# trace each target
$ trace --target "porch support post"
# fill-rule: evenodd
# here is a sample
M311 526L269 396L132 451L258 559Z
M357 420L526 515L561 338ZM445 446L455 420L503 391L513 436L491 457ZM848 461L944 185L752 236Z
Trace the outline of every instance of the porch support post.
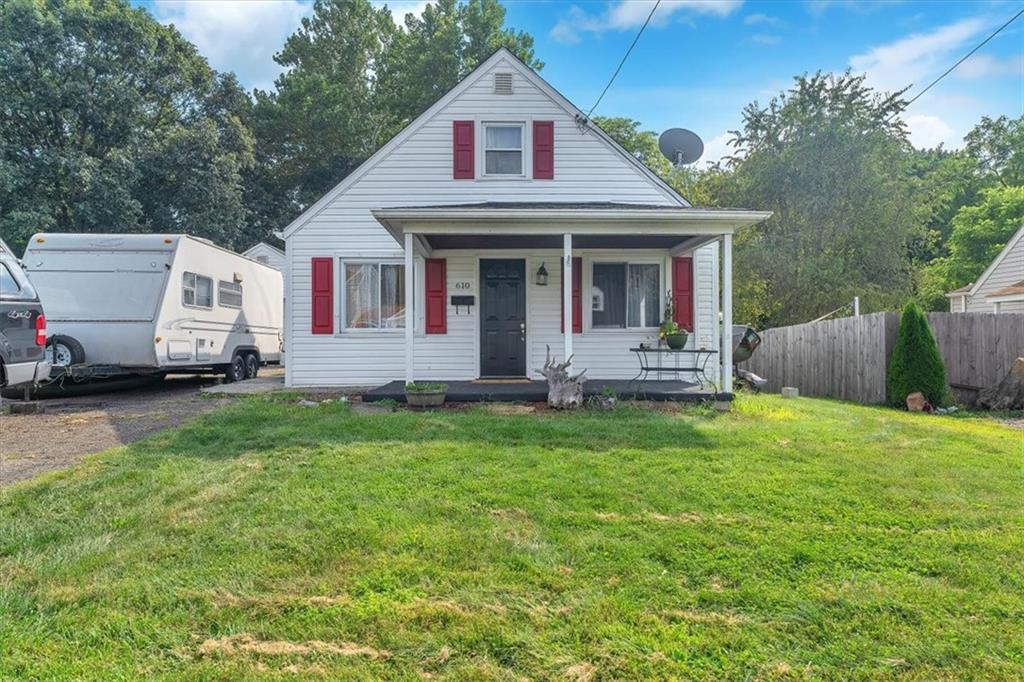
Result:
M732 308L733 304L732 293L732 234L725 234L722 238L722 318L721 348L722 392L731 393L733 389L733 350L732 335L733 317Z
M562 278L563 290L563 318L564 361L568 362L573 353L573 327L572 284L573 280L572 265L572 233L564 233L563 238L563 274Z
M415 238L413 234L407 232L404 236L405 262L404 272L405 276L405 383L410 384L414 382L414 338L416 319L414 291L414 246Z

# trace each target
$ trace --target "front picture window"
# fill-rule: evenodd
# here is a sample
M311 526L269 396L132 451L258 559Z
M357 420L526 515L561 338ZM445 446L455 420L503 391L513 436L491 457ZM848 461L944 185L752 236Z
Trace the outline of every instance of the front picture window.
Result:
M397 329L405 327L405 274L403 265L391 263L347 263L344 268L345 310L346 326L351 329Z
M592 302L592 328L649 328L659 325L660 297L660 266L656 264L614 263L593 263Z
M523 126L519 124L485 124L484 128L485 138L484 142L485 168L485 175L523 175Z

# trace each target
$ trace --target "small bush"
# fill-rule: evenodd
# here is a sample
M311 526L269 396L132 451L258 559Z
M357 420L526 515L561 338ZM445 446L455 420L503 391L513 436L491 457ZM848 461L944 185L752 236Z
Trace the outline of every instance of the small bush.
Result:
M945 367L925 315L915 302L909 302L902 313L897 339L890 361L887 378L889 402L894 406L905 407L907 394L920 391L931 404L940 406L946 403L948 392Z
M405 386L406 393L422 393L445 392L447 389L447 384L441 383L410 383Z

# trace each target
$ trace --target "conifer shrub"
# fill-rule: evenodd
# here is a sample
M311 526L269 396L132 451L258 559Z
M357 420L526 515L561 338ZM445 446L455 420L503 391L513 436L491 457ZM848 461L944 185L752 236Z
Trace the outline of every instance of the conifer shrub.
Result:
M887 387L888 399L893 406L906 407L906 396L919 390L932 405L941 406L947 402L948 391L945 367L926 317L918 305L911 300L905 307L902 313L897 339L890 360L887 377Z

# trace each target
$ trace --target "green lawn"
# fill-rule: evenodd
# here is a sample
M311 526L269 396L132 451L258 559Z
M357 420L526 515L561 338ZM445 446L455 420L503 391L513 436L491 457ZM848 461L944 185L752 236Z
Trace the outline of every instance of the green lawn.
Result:
M140 444L95 456L77 469L5 491L0 502L0 679L247 679L251 678L450 679L790 679L803 678L1020 679L1024 674L1024 432L987 419L932 417L819 400L745 396L727 416L704 411L499 415L481 408L465 412L354 414L341 403L306 409L281 398L252 398Z

